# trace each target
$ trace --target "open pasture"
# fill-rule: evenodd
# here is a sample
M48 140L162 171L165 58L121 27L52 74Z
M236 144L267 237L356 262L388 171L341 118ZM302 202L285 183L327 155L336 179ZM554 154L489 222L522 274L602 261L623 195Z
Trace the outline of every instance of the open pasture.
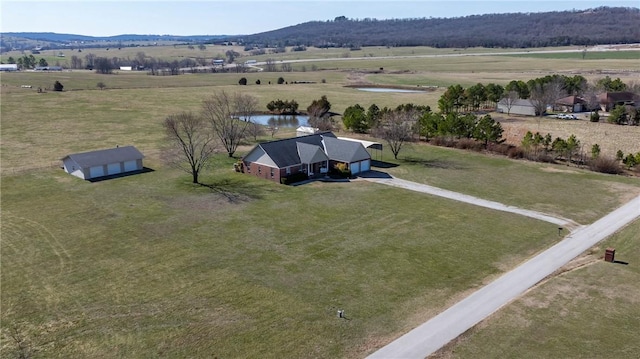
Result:
M410 329L559 239L555 225L367 182L321 183L287 187L232 172L233 157L218 156L201 179L206 186L191 185L189 175L165 165L161 159L163 141L162 120L169 114L197 109L212 91L241 91L258 97L261 108L274 99L295 99L303 110L312 100L326 94L336 113L355 103L393 107L407 102L437 107L438 91L422 94L374 94L343 87L362 80L387 84L393 81L390 74L373 75L356 68L350 70L243 74L202 74L156 77L139 73L97 74L81 71L54 73L2 73L1 141L2 259L0 265L2 280L2 353L33 353L43 357L188 357L281 358L286 357L359 358ZM638 179L604 175L567 167L498 158L411 143L396 162L386 150L380 159L393 167L384 169L396 176L526 208L557 214L586 225L640 192ZM65 154L113 146L135 144L145 155L145 165L154 171L95 183L85 182L52 167ZM460 70L470 76L497 76L490 63L479 64L478 73L468 61ZM36 87L51 87L57 79L65 85L65 92L36 93ZM288 81L317 81L313 84L267 85L281 75ZM533 63L511 57L520 70ZM336 310L344 309L348 320L337 319ZM236 85L242 75L248 78L248 86ZM96 88L99 81L108 85L104 91ZM237 155L254 145L248 141ZM21 89L21 84L32 84L33 89Z
M496 313L430 358L503 357L534 358L560 357L567 358L599 358L603 357L634 358L640 350L640 334L637 329L640 324L640 273L637 261L640 256L640 221L636 221L560 271L567 271L548 280ZM604 250L609 247L616 248L616 259L629 265L603 262Z
M458 296L557 240L555 225L364 182L286 187L231 172L231 160L221 158L218 169L202 180L215 189L191 186L183 174L150 161L154 172L95 183L83 182L56 169L5 177L2 182L3 218L2 295L4 328L18 331L32 349L47 357L189 356L250 357L360 357L378 343L392 338L450 304ZM15 350L15 342L5 335L2 342L8 352ZM348 320L339 320L335 315L337 309L345 309Z

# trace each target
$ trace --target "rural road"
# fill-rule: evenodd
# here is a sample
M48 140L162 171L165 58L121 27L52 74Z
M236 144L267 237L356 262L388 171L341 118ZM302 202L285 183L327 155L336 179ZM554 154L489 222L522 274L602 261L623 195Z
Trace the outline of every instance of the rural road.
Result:
M522 264L454 305L438 315L370 355L366 359L423 359L436 351L505 305L588 249L625 226L640 216L640 195L626 204L590 225L579 227L560 242ZM415 189L406 186L409 181L394 179L365 179L371 181L415 190L424 187L418 183ZM480 200L478 204L486 207L494 202ZM466 202L473 197L458 194ZM517 209L516 213L527 215L528 211ZM449 196L455 192L444 191L447 198L456 199ZM549 217L554 221L559 220L554 217ZM531 213L537 216L536 212Z

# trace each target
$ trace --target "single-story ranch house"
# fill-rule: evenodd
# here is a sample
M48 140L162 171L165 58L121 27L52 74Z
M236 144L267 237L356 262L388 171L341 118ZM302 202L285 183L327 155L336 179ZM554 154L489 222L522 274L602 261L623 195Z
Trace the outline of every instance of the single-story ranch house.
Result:
M332 132L324 132L315 134L267 142L256 145L242 160L242 172L268 179L280 183L282 179L294 174L303 173L310 177L325 176L333 166L339 163L345 164L352 175L369 171L371 166L371 157L361 142L336 138Z
M62 159L65 172L77 177L87 180L108 176L138 171L143 170L143 165L142 160L144 157L140 151L133 146L126 146L88 152L72 154L66 156Z
M606 92L598 95L598 102L600 105L601 110L607 112L612 110L616 106L623 106L628 105L633 106L637 108L640 106L640 96L634 93L630 92Z

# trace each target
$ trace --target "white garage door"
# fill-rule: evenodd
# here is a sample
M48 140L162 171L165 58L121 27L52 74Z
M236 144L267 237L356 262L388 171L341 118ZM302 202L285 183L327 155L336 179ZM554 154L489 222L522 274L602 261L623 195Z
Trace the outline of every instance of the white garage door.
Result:
M370 160L366 160L362 162L361 163L361 172L365 172L370 170Z
M121 173L121 168L120 163L114 163L112 164L108 164L107 170L107 174L110 175L118 174Z
M354 163L351 163L350 166L351 172L352 174L356 174L360 172L360 163L358 162Z
M124 162L124 168L125 172L137 170L137 161L135 160L131 161L128 161Z
M105 175L103 166L96 166L94 167L90 167L90 177L92 178L101 177Z

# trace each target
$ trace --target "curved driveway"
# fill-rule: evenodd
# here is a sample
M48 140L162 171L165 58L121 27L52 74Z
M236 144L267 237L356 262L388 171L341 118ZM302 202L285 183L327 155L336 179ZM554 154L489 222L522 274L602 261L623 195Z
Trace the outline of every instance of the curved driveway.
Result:
M590 225L580 227L555 245L527 261L454 305L438 315L370 355L367 359L415 358L422 359L433 353L511 301L567 263L599 242L617 231L640 216L640 195L626 204ZM559 224L572 222L531 211L524 210L432 187L393 178L364 178L370 181L420 191L426 189L428 193L496 209L525 215Z

